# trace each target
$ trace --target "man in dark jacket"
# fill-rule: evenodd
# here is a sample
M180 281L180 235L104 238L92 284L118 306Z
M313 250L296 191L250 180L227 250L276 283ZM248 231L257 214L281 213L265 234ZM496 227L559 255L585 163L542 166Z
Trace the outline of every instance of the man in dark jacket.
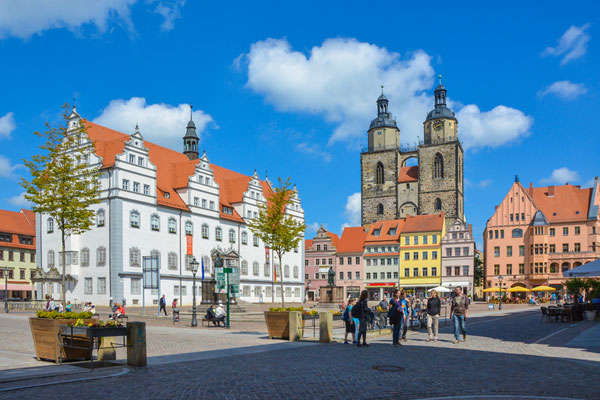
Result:
M441 303L436 291L432 290L430 293L430 297L427 303L427 311L428 317L427 321L428 337L427 342L434 341L438 341L438 334L439 320L441 307Z
M460 333L462 332L464 342L467 338L466 325L466 319L468 318L469 308L469 302L467 296L463 292L461 287L456 287L456 296L452 300L450 315L453 320L454 324L454 331L455 339L454 344L459 343L460 339Z
M163 294L159 302L159 317L161 311L164 311L165 316L167 316L166 303L166 298L164 294Z

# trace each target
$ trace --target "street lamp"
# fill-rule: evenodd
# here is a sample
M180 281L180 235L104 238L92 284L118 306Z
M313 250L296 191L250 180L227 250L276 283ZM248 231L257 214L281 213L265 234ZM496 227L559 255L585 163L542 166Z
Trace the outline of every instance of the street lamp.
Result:
M500 288L499 301L499 305L498 309L501 310L502 310L502 284L503 276L498 276Z
M8 279L9 269L7 265L5 268L4 266L5 272L5 308L4 306L5 313L7 313L9 312L8 303L8 294L7 281Z
M198 270L199 264L195 257L194 257L190 264L193 275L193 297L192 318L191 326L195 327L197 326L196 305L196 282L195 280L196 274Z

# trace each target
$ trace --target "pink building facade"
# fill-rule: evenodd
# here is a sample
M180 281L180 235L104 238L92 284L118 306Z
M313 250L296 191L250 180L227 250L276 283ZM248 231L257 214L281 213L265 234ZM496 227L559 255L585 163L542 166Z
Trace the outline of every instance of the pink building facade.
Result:
M335 234L327 231L321 226L316 235L312 240L305 240L305 285L306 301L318 301L320 294L320 288L328 285L328 272L331 267L335 273L336 267L336 254L339 237Z
M364 241L367 234L362 227L345 227L337 246L336 277L335 285L344 287L344 298L352 297L357 299L364 286L364 270L363 257Z
M600 258L600 185L597 177L592 188L582 188L573 185L551 186L534 188L531 183L527 189L516 179L507 194L488 221L484 233L484 244L485 288L498 287L502 281L502 288L506 289L516 286L523 286L529 288L539 285L549 285L561 289L565 281L563 273L575 267Z

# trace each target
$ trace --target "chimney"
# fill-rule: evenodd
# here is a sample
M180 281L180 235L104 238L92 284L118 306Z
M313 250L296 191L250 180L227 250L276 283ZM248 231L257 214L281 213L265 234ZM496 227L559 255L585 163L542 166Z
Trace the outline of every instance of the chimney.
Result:
M533 184L534 183L530 182L529 187L531 190L533 188Z
M472 233L472 224L468 224L468 229L469 233L473 234Z
M548 186L548 197L554 197L554 191L555 187L553 186Z

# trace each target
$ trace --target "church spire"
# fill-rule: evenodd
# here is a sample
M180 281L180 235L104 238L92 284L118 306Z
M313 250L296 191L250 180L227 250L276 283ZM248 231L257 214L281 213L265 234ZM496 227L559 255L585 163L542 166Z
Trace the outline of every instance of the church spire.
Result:
M191 160L198 159L198 145L199 139L196 133L196 128L195 124L193 120L193 105L190 104L190 119L187 125L186 133L183 138L184 144L184 149L183 153Z
M438 85L434 91L434 109L429 112L425 121L426 122L433 119L446 118L455 119L455 115L453 111L447 107L446 99L447 93L446 89L442 83L442 75L438 75Z

